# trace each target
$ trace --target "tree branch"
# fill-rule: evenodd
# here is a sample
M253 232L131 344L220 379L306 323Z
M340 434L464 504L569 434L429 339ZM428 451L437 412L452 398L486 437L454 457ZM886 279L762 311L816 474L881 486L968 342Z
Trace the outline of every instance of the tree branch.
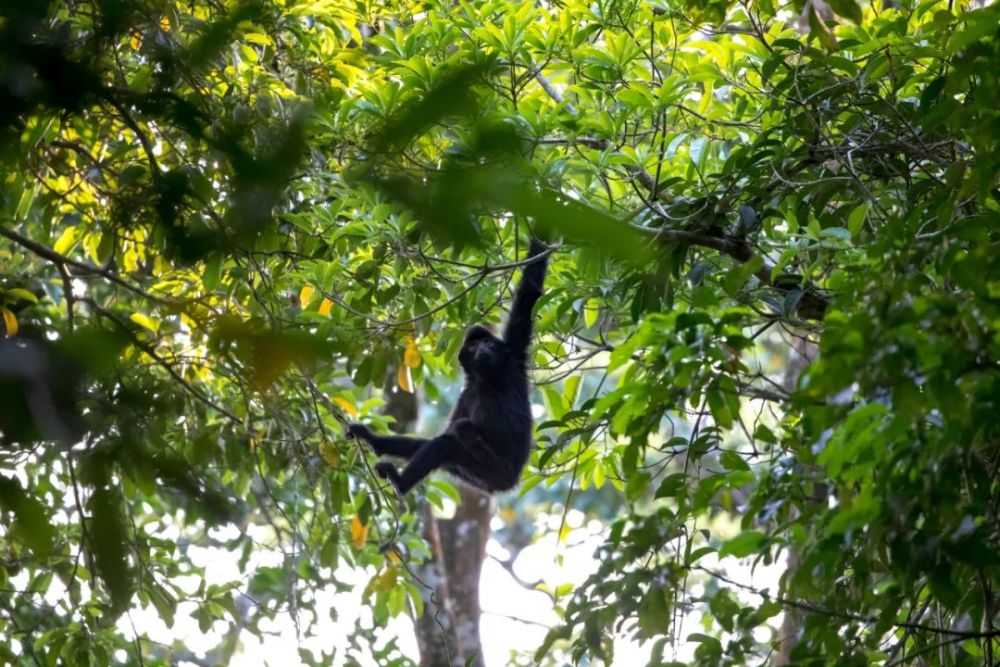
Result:
M98 275L109 281L143 297L148 300L165 305L178 305L179 302L152 294L125 280L107 268L99 267L82 262L61 254L42 244L9 228L0 227L0 236L5 237L30 251L34 254L59 266L69 266L85 274Z
M226 417L236 424L243 424L242 420L229 410L214 401L200 390L191 384L169 363L157 354L154 348L149 344L137 337L130 326L114 313L105 309L90 299L82 299L101 315L115 323L117 327L129 336L131 342L144 353L148 355L190 394L207 406Z
M736 260L743 265L755 257L752 247L747 240L723 235L716 235L682 230L644 227L633 225L634 228L648 235L653 239L670 243L682 242L691 245L711 248ZM814 320L822 319L829 304L829 298L815 288L807 285L804 289L796 285L787 285L774 282L772 274L773 268L765 259L763 266L754 273L762 285L770 287L784 294L800 289L802 293L794 309L805 319Z
M807 612L840 619L868 624L876 624L880 619L843 611L821 607L817 605L772 594L767 589L758 589L752 586L738 582L720 573L702 566L692 565L688 569L697 570L705 573L714 578L759 596L766 600L773 600L784 606L790 607ZM894 621L893 626L927 632L935 634L968 639L974 639L1000 637L1000 630L994 630L982 632L958 630L933 626L909 621Z
M744 239L680 230L656 229L634 226L639 231L651 235L656 239L673 243L680 242L714 249L737 260L741 263L746 263L754 257L754 253L748 241ZM805 288L796 306L796 311L805 319L822 319L828 305L829 299L814 289ZM666 200L665 193L658 188L656 178L646 170L634 166L628 168L629 173L656 199ZM761 283L786 294L797 288L775 284L772 279L772 267L765 262L764 266L754 273ZM544 90L556 103L563 104L564 100L560 94L540 71L534 76ZM598 140L583 138L574 141L595 148L605 149L611 144ZM702 119L706 122L715 122L681 105L676 105L682 110ZM717 121L727 125L734 125L742 127L753 127L743 123ZM570 103L565 103L566 110L575 115L575 109ZM543 140L542 143L553 143L553 140Z

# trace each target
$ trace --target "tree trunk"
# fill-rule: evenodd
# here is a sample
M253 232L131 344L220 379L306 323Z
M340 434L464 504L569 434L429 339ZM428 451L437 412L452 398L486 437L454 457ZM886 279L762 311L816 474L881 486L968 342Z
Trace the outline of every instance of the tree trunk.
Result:
M479 581L489 535L493 504L490 496L463 484L459 484L460 502L452 519L436 519L429 503L423 500L424 535L431 553L431 558L416 568L424 604L424 614L414 623L422 667L462 667L466 665L483 666L484 661L480 637ZM417 422L417 395L397 389L395 369L390 369L385 389L386 413L394 417L396 432L411 432Z
M802 631L803 618L800 611L786 606L777 641L777 648L773 665L779 667L792 664L791 653L797 645ZM794 390L800 376L818 354L817 346L804 338L794 338L789 353L783 384L788 391ZM788 550L785 573L783 578L786 585L794 576L801 563L801 557L796 547L792 546ZM812 497L805 501L811 505L825 503L828 492L825 484L817 483Z

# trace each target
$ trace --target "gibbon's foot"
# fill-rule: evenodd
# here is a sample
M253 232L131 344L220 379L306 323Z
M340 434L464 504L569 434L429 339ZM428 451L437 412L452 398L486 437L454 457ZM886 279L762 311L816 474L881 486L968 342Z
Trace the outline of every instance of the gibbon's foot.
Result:
M379 478L387 480L391 482L398 492L399 488L400 476L395 465L387 461L380 461L374 467L374 471Z
M346 436L350 439L361 439L368 441L372 438L373 432L365 425L358 423L347 425L346 432Z

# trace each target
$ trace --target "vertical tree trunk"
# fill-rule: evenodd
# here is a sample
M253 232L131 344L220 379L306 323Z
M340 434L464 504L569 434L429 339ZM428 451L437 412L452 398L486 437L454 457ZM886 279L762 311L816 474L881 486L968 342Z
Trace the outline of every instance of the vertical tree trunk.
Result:
M436 562L443 565L453 610L455 649L451 664L456 666L471 665L482 666L484 662L480 638L480 622L479 584L486 546L490 533L490 520L492 513L492 500L490 496L464 484L459 487L461 501L452 520L436 519L428 513L429 525L435 524L440 538L433 556ZM431 667L432 663L424 662L425 667Z
M467 665L482 667L484 663L480 634L479 584L493 508L491 497L471 487L459 484L460 502L452 519L439 519L434 516L430 504L423 500L424 535L433 556L416 569L424 603L424 614L416 621L415 630L423 667L463 667ZM395 369L390 369L385 389L386 413L394 417L396 432L412 432L417 420L418 404L416 395L397 389Z
M792 664L791 653L797 645L802 631L803 618L798 610L786 606L777 641L777 649L773 665L777 667L782 667ZM789 353L783 384L788 391L794 390L800 376L818 354L817 346L803 338L794 338ZM790 581L801 564L801 557L797 549L793 546L788 551L784 581ZM826 502L827 490L826 485L817 483L812 497L806 501L811 504Z

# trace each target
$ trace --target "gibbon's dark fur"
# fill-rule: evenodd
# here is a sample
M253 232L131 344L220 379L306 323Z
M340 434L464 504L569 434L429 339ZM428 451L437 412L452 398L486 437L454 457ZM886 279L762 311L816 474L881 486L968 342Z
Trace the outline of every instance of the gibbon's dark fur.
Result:
M370 444L376 454L400 457L409 461L401 473L391 462L382 461L375 465L376 473L393 484L400 494L404 494L434 470L440 467L471 484L488 492L505 491L516 485L530 452L533 432L527 371L528 351L532 335L532 309L542 293L548 257L544 256L524 267L502 339L497 337L481 324L468 329L458 359L467 379L445 432L431 439L376 434L364 425L354 424L348 428L348 436L362 438ZM545 244L532 240L528 257L534 257L547 250Z

